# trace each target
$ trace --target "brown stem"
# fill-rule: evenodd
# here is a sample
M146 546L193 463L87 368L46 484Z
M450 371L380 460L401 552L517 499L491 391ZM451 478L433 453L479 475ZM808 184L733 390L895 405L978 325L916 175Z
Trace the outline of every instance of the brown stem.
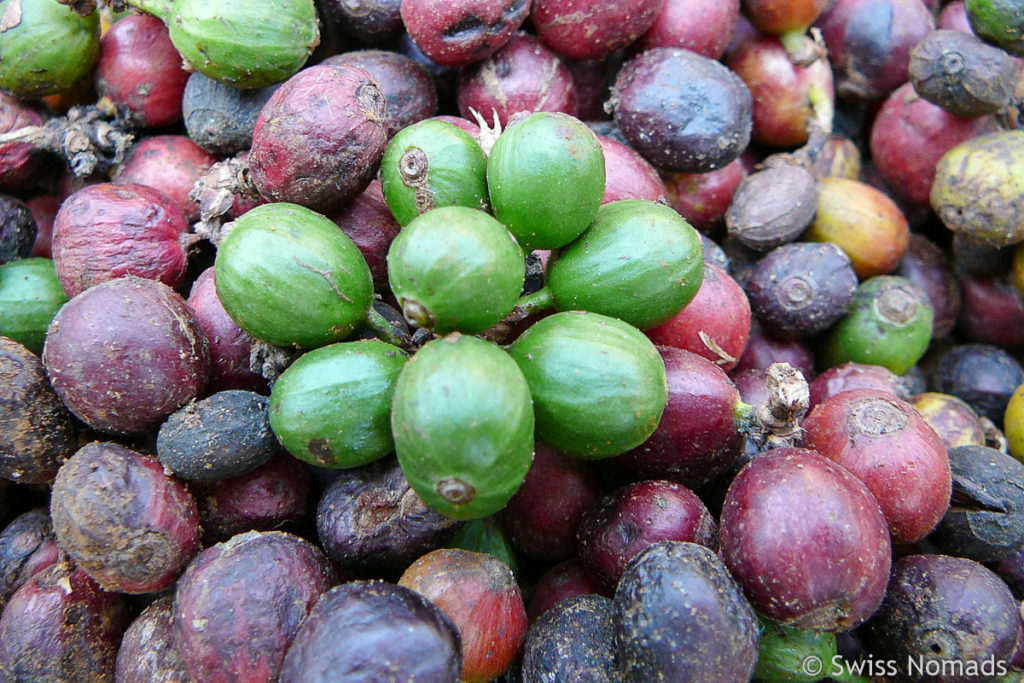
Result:
M801 372L787 363L774 363L766 370L768 397L755 411L750 431L750 437L761 450L795 446L799 443L803 432L800 421L807 411L809 404L809 387Z
M41 126L30 126L0 135L0 144L8 142L23 142L39 149L58 154L65 158L77 177L85 177L97 172L105 172L122 163L134 138L124 117L119 113L113 113L113 120L105 120L112 117L112 113L96 106L79 106L71 108L66 116L51 119Z
M195 232L218 246L229 230L225 221L225 217L232 207L237 196L253 200L259 199L259 194L251 180L247 162L237 156L213 164L207 173L196 182L189 196L200 204L200 219L194 227Z
M271 345L255 339L250 349L249 365L251 371L259 374L267 380L271 386L275 383L280 376L302 353L299 349L291 350Z

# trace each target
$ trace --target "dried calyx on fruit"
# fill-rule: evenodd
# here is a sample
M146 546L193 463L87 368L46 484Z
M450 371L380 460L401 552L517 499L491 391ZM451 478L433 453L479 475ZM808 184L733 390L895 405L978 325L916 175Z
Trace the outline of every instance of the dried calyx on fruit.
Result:
M0 144L15 142L27 143L38 149L53 152L63 157L77 177L86 177L96 172L106 172L123 163L134 138L126 119L121 113L103 109L97 106L77 106L71 108L66 116L53 118L40 125L27 126L0 135Z

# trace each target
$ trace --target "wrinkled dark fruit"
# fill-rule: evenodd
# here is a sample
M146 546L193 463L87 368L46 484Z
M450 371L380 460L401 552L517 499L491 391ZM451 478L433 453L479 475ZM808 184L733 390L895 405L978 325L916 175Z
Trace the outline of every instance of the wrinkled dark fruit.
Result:
M979 562L994 562L1004 559L1019 549L1024 541L1024 464L999 450L979 445L970 445L948 449L952 474L953 488L950 508L928 539L948 555L972 559Z
M33 214L23 202L11 196L0 194L0 264L27 257L31 251L36 238L37 228Z
M0 532L0 613L12 594L35 574L58 561L60 552L56 544L48 512L43 508L35 508L18 516Z
M117 655L115 677L117 683L167 683L189 680L178 646L174 640L172 610L173 596L167 595L154 601L131 623L125 632Z
M631 145L656 167L673 171L704 172L723 167L740 155L750 142L752 98L749 90L740 78L718 62L688 51L675 48L654 48L627 62L617 76L611 99L616 123Z
M189 481L215 481L244 474L267 462L281 449L270 427L267 397L247 391L223 391L187 405L171 415L159 429L156 448L159 461L177 476Z
M987 660L1007 660L1015 649L1021 628L1018 606L1009 589L994 573L974 561L940 555L924 554L905 557L894 563L891 581L883 604L864 630L864 641L869 652L876 657L891 658L904 673L911 658L921 664L958 662L968 675L953 674L940 680L950 683L967 683L980 679L965 668L969 665L978 666Z
M72 683L113 683L116 657L119 641L130 620L128 605L121 596L104 591L81 570L72 568L69 563L59 562L37 574L14 593L0 618L0 677L9 681L30 681Z
M40 359L23 346L5 337L0 337L0 375L5 391L0 394L0 477L17 482L32 483L45 483L51 480L64 460L71 456L76 447L71 416L51 387Z
M86 573L106 590L132 594L158 592L169 587L199 550L199 514L194 499L182 482L169 476L157 460L113 443L92 442L82 448L63 465L55 478L50 504L53 527L59 544Z
M766 251L795 240L811 223L815 216L818 192L817 182L812 173L803 167L795 164L780 164L762 170L747 177L736 189L725 218L729 233L747 247L761 251Z
M663 541L650 546L627 566L614 597L616 649L625 680L635 683L690 681L697 683L741 683L749 681L756 661L759 629L753 609L721 561L711 550L697 544Z
M360 571L378 572L393 577L402 572L415 558L445 543L458 528L457 522L427 507L411 488L395 459L387 458L362 467L342 471L324 493L317 507L317 533L321 544L327 554L342 566Z
M523 683L540 683L553 680L561 681L584 680L593 683L616 683L622 676L615 658L613 615L614 609L611 599L597 595L581 595L566 600L547 612L532 625L526 636L523 650L522 677Z
M211 153L227 155L243 151L249 147L256 121L263 106L280 86L276 85L254 90L245 90L216 81L196 71L189 76L182 98L182 108L184 123L189 136L196 144Z
M1024 369L1009 353L995 346L982 344L967 344L953 347L938 358L929 375L929 383L933 390L956 396L969 404L980 413L998 424L1002 422L1008 403L1015 389L1024 382Z

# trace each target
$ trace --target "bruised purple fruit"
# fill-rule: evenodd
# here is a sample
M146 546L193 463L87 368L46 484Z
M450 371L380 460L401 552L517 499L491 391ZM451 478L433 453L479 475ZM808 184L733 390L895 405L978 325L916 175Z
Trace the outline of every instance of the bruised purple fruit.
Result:
M0 380L5 388L0 394L0 478L31 484L47 483L52 480L63 461L72 455L76 447L72 418L51 386L39 358L22 345L8 338L0 336Z
M250 357L256 340L242 330L226 311L217 295L214 268L210 266L200 274L193 284L186 302L193 311L195 317L208 339L211 364L211 370L208 390L212 392L227 390L247 390L262 394L269 393L267 379L250 369Z
M986 679L982 665L1004 663L1014 654L1021 628L1018 605L1008 587L991 571L971 560L940 555L909 555L895 562L884 603L864 629L864 643L872 656L894 660L903 675L921 675L910 670L911 662L921 671L934 672L932 680L948 683L966 683Z
M402 0L401 17L412 40L425 56L440 65L448 67L458 67L486 58L498 50L524 22L530 12L531 0Z
M387 143L388 117L384 95L366 70L352 66L315 65L302 70L286 81L265 104L256 122L248 158L252 180L262 196L273 202L291 202L322 212L338 208L363 191L375 174Z
M752 129L752 99L750 91L741 79L720 63L687 50L675 48L653 48L628 61L618 73L611 97L616 124L633 147L655 166L666 170L690 172L704 172L723 167L739 156L749 143Z
M806 629L844 631L861 624L877 609L884 595L891 562L891 545L885 517L867 487L845 469L809 449L780 448L758 456L738 473L727 491L720 520L721 556L755 608L763 615L783 625Z
M8 524L0 534L0 613L7 601L16 590L38 572L58 562L61 556L53 532L49 515L44 508L36 508L20 515Z
M602 466L613 473L617 480L670 479L691 487L697 487L725 472L740 454L745 439L740 429L743 407L737 390L724 371L709 360L688 351L660 345L658 350L666 366L669 397L660 421L653 434L637 448L603 462Z
M342 471L320 498L317 510L317 534L324 551L341 566L356 570L397 576L416 558L448 541L460 526L458 522L427 507L411 487L394 458L387 458L364 466Z
M156 443L156 453L161 463L177 476L188 481L217 481L244 474L267 462L282 450L270 426L268 398L252 391L221 391L199 401L191 402L169 416L159 430Z
M496 115L502 126L507 126L510 117L520 111L534 112L538 111L561 112L574 116L578 114L576 89L573 76L564 60L535 36L520 31L514 34L504 46L488 58L460 69L457 86L457 102L462 117L472 118L472 110L478 111L489 123Z
M121 596L104 591L80 569L72 568L69 563L62 562L53 565L35 575L14 593L0 617L0 680L13 682L52 683L113 683L118 644L130 619L128 605Z
M316 547L301 538L282 532L249 532L207 549L195 558L177 584L173 608L174 628L186 669L195 680L207 683L225 683L237 681L256 683L276 681L285 655L309 611L337 579L331 564Z
M587 571L576 556L554 566L540 577L535 584L527 606L527 618L532 624L543 614L556 605L575 596L592 594L610 597L614 594Z
M198 505L204 540L210 543L224 541L239 533L252 530L267 531L304 519L308 516L311 475L303 463L288 455L281 455L245 474L216 482L193 485L193 491Z
M172 611L173 596L167 595L154 601L133 621L125 632L117 656L115 674L115 683L184 683L189 680L177 643L174 639Z
M548 681L586 681L590 683L617 683L623 677L616 661L614 642L614 605L609 598L597 595L580 595L566 600L547 612L535 622L527 633L523 649L522 676L525 683Z
M384 198L380 181L374 179L362 193L357 196L340 211L329 216L358 247L370 269L375 292L390 292L387 267L387 254L393 241L402 228L395 219Z
M435 115L438 107L436 88L428 71L409 57L389 50L369 49L341 53L327 58L321 64L358 67L366 70L385 98L388 118L388 138L392 136L404 127Z
M609 589L616 586L628 562L645 548L658 541L666 540L692 542L713 548L717 542L717 529L714 521L704 504L692 491L674 482L652 480L639 482L625 487L605 497L584 514L578 534L580 559L589 572Z
M186 248L191 238L186 234L188 225L181 207L172 199L158 190L144 185L100 183L82 188L64 201L54 221L52 240L53 260L61 285L70 298L91 287L109 280L130 275L158 280L174 289L183 283L187 265Z
M598 501L602 492L601 481L596 471L586 461L561 454L543 443L537 442L532 463L523 484L499 513L500 520L512 543L525 554L536 559L555 561L564 560L576 554L576 534L584 513ZM558 495L551 495L551 491L557 491Z
M75 297L61 308L49 326L44 347L43 362L55 391L70 411L93 429L118 434L132 434L146 432L177 409L200 394L206 385L210 369L209 351L206 336L182 297L161 282L135 277L126 277L104 282Z
M113 443L92 442L81 449L62 466L55 479L50 504L54 530L61 548L105 590L127 593L152 593L168 588L200 549L199 516L195 501L183 483L166 474L158 460Z
M617 653L625 680L631 683L643 683L687 681L691 683L745 683L751 679L758 653L759 625L753 609L724 565L712 551L698 544L669 541L662 541L650 546L628 564L614 596Z
M331 589L312 609L285 658L279 683L361 683L368 681L402 680L411 683L445 683L457 681L462 667L461 643L458 632L449 617L428 599L408 588L379 581L353 581Z
M664 0L637 0L627 3L610 0L576 0L570 3L559 0L533 0L530 18L540 37L546 44L567 57L580 60L601 59L637 40L651 27L662 7Z

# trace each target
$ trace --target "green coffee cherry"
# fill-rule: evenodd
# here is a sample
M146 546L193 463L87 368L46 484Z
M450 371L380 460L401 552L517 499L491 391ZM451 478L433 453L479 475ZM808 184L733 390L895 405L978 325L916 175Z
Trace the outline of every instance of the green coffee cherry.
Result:
M350 468L370 463L392 452L395 448L390 426L391 405L397 378L407 360L406 352L380 341L366 340L328 345L304 354L285 370L273 387L269 403L270 425L279 440L293 456L308 463L327 468Z
M512 310L523 288L525 269L522 253L508 230L491 216L479 210L452 206L432 210L415 218L399 234L392 243L387 257L389 282L406 318L413 324L443 334L454 331L475 335L493 326Z
M846 316L825 333L822 350L822 360L828 368L848 362L879 365L901 375L911 369L925 353L931 340L933 312L930 302L922 291L904 278L893 276L876 276L865 281L858 287Z
M465 131L450 123L436 120L425 120L406 127L397 133L388 144L381 162L380 172L383 194L397 222L404 226L417 216L435 208L450 206L461 206L485 211L489 209L486 176L487 161L479 144Z
M491 203L495 216L506 225L526 252L536 249L552 249L564 246L581 234L593 220L604 196L605 184L605 168L603 151L594 133L578 119L563 113L539 112L511 125L498 137L488 157L487 179Z
M560 452L586 458L601 458L615 456L643 443L657 427L668 398L666 372L663 360L652 342L634 327L614 318L588 312L566 312L553 314L536 322L507 348L526 378L534 403L537 438Z
M36 257L12 261L0 266L0 334L22 344L37 355L41 352L48 326L58 311L68 299L57 277L53 260Z
M529 387L515 362L500 348L482 340L456 333L427 343L411 358L398 378L392 408L392 427L398 461L411 486L429 507L458 520L484 517L501 510L522 484L531 464L534 445L534 418Z
M0 88L23 98L31 98L60 93L91 73L99 56L100 24L97 11L83 18L69 7L54 0L0 0Z

